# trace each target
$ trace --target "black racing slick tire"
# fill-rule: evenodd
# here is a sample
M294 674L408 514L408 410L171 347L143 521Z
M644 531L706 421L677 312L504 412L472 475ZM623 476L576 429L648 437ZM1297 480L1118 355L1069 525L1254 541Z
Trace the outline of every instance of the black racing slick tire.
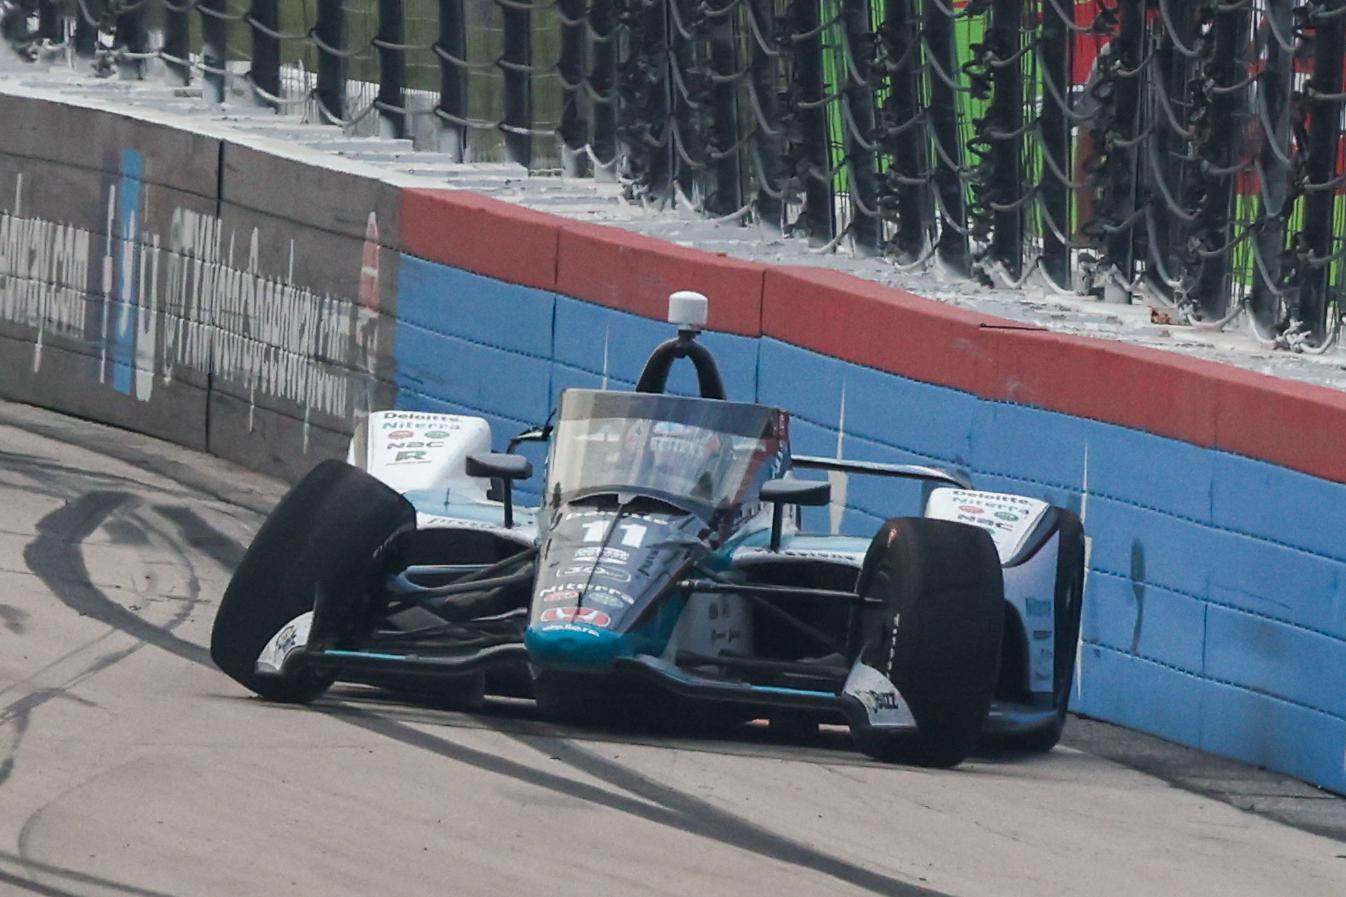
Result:
M907 702L918 726L916 732L886 732L862 726L852 727L859 750L879 760L948 768L961 762L973 750L993 698L998 673L1004 617L1003 579L998 555L990 535L978 528L943 520L920 518L893 518L880 527L866 555L857 586L860 595L880 599L884 604L866 611L862 620L862 661L887 676Z
M1053 725L1031 732L997 738L997 744L1014 749L1043 753L1050 751L1060 741L1066 724L1069 700L1073 687L1077 643L1081 622L1085 557L1084 530L1077 514L1059 507L1055 509L1059 522L1059 542L1054 600L1054 675L1053 694L1056 716Z
M378 557L394 535L415 526L415 511L405 499L372 476L341 461L331 460L316 465L277 505L258 532L235 571L223 597L213 625L210 648L212 659L222 671L261 697L281 702L306 703L320 696L335 680L332 674L303 668L283 676L256 674L256 659L271 638L287 623L315 607L316 595L322 594L324 607L318 616L337 615L349 621L366 603L376 577L383 571ZM329 619L322 629L328 633L343 623Z

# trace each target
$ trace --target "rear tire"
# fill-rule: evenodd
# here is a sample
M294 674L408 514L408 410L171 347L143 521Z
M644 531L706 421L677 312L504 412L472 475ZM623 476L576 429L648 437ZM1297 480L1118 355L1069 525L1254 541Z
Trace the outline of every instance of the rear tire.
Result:
M210 648L212 659L223 672L265 699L302 704L319 697L335 680L334 674L305 669L282 675L256 675L255 666L259 653L285 624L315 607L315 595L323 593L322 633L313 632L313 639L340 633L362 622L368 599L383 568L376 558L394 535L415 525L415 511L405 499L373 477L341 461L331 460L320 463L283 498L261 527L235 571L222 600L213 625Z
M852 729L860 751L879 760L946 768L960 763L973 750L991 703L997 679L1004 615L1003 579L998 555L991 537L981 529L949 521L921 518L893 518L879 529L866 555L857 586L859 594L884 600L884 607L865 611L862 620L862 661L887 676L907 702L918 725L917 732L885 732L861 726Z

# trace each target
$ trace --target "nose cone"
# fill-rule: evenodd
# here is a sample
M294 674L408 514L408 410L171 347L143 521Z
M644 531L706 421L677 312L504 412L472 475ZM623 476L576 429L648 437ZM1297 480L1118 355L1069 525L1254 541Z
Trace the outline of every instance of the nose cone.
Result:
M672 625L646 625L648 609L658 601L661 608L675 580L705 548L695 534L704 526L696 517L681 513L628 512L585 505L566 506L557 514L542 544L525 644L534 666L576 672L603 672L617 659L640 653L660 653ZM652 615L662 621L662 613Z
M626 639L622 634L581 622L534 624L525 632L525 642L531 661L539 667L580 672L600 672L610 668L616 658L630 655Z

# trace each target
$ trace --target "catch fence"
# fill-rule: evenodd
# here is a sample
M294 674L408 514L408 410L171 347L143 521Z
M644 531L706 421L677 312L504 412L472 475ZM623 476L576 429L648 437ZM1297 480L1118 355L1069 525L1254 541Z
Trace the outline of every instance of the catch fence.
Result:
M433 148L462 160L510 159L538 171L616 178L632 200L654 206L685 204L716 218L762 225L914 269L936 264L988 283L1038 282L1051 289L1148 302L1174 321L1223 328L1241 317L1266 345L1320 352L1336 342L1346 289L1343 119L1346 0L499 0L2 0L5 37L29 58L86 57L103 74L196 81L217 101L243 90L260 103L349 129L373 123L387 136L433 135Z

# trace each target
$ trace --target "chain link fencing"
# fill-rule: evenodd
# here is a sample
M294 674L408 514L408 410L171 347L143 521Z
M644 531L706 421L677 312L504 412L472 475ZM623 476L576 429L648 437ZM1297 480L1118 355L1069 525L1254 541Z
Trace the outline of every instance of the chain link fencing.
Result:
M755 224L913 269L936 265L987 284L1022 285L1150 304L1161 319L1218 329L1240 320L1267 346L1321 352L1338 340L1346 283L1346 169L1343 139L1345 0L412 0L0 0L4 37L26 58L83 57L102 75L167 77L219 101L240 97L356 132L408 138L457 160L514 161L536 171L618 180L629 198L652 208L685 205L719 220Z

